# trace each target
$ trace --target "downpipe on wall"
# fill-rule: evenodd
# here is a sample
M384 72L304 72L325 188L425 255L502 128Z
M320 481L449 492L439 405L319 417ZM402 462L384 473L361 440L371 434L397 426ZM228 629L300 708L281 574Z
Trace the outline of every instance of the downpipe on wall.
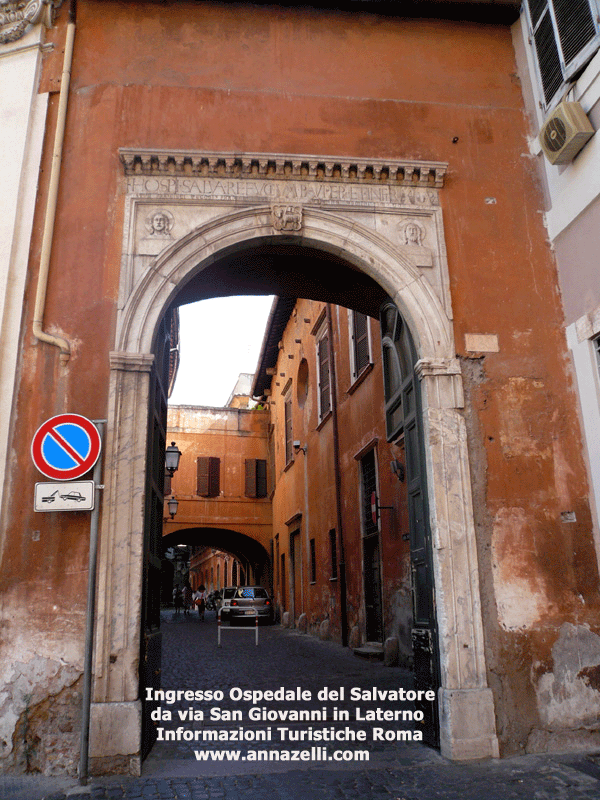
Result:
M40 264L36 292L33 325L33 334L39 340L61 348L60 361L63 366L67 364L71 354L71 344L65 339L43 331L43 322L55 221L64 138L75 34L76 0L71 0L66 35L60 91L49 184L40 257Z

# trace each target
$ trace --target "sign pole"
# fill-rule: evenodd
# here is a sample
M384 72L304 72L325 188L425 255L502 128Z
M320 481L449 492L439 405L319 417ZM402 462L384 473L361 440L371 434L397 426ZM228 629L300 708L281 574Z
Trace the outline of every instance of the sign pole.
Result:
M100 492L104 488L101 484L102 478L102 459L98 459L94 467L93 480L96 494L94 508L91 513L90 528L89 562L84 662L82 716L80 746L79 783L87 786L88 778L90 713L91 709L92 669L94 629L98 534L100 503ZM106 420L94 420L102 442Z

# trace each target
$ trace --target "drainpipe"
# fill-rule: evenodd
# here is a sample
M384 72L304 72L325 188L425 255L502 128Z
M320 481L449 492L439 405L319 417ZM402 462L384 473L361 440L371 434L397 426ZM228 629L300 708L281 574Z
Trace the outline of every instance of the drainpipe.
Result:
M33 333L38 340L57 346L61 351L60 358L61 364L66 365L69 359L71 351L69 342L63 338L52 335L42 330L53 236L58 194L60 172L68 99L75 31L76 0L71 0L69 11L69 21L67 27L58 109L48 193L40 258L40 265L36 292L33 325Z
M331 304L327 302L326 307L327 326L329 332L328 341L332 414L333 451L336 506L336 521L339 539L339 563L340 609L342 636L342 646L348 646L347 595L345 554L343 530L341 477L339 435L337 405L337 388L333 334L333 321Z

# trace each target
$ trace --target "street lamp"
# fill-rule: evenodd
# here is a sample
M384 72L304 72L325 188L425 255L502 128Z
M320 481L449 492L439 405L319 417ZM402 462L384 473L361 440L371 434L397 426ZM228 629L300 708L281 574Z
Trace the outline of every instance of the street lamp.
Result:
M168 501L168 507L171 518L173 520L176 513L177 513L179 502L173 495Z
M165 467L167 472L171 478L178 469L180 458L182 454L174 442L172 442L170 446L166 448L165 459Z

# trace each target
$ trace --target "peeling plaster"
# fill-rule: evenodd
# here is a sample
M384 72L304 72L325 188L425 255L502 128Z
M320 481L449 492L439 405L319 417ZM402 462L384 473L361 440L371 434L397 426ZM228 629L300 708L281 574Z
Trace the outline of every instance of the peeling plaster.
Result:
M585 727L595 729L599 728L600 712L600 687L598 680L600 669L600 636L596 635L586 626L577 626L570 623L566 623L561 626L559 636L552 649L554 666L552 671L542 674L536 688L539 713L542 724L552 730Z
M65 689L73 685L80 676L79 670L63 662L35 655L28 662L18 661L14 662L0 693L0 760L0 773L3 769L2 762L9 758L18 745L15 735L20 721L29 713L33 714L36 707L51 697L57 696ZM46 754L52 758L51 753Z
M550 448L542 448L539 433L536 429L536 423L544 406L544 393L545 387L543 381L520 377L511 377L506 385L501 387L498 391L498 407L501 413L500 426L500 440L503 452L506 458L523 457L549 458L551 454Z
M520 631L533 628L542 618L556 610L556 606L548 598L544 581L538 568L532 568L537 560L537 554L530 548L534 538L530 529L530 523L524 508L500 508L494 520L492 538L492 565L494 588L497 604L500 625L507 631Z

